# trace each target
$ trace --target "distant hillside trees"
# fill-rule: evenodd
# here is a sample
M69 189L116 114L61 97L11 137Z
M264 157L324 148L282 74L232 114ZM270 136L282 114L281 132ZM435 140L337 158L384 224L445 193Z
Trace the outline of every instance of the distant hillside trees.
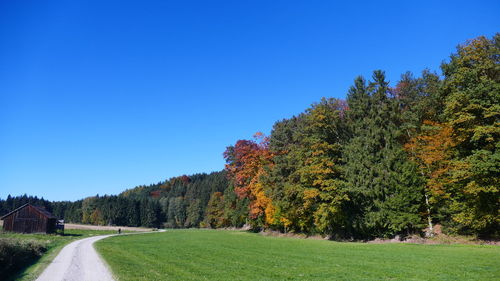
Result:
M21 196L14 197L9 194L5 200L0 199L0 216L1 216L27 203L31 203L37 206L43 207L52 213L52 206L51 202L42 198L38 198L37 196L29 196L25 194Z

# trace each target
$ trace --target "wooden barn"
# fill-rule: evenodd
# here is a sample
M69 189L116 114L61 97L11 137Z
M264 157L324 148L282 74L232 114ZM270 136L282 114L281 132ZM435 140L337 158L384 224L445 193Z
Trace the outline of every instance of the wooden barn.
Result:
M0 220L3 220L3 230L16 232L23 233L54 233L56 230L58 225L58 221L56 217L46 210L44 208L31 205L32 204L27 203L5 215L0 218Z

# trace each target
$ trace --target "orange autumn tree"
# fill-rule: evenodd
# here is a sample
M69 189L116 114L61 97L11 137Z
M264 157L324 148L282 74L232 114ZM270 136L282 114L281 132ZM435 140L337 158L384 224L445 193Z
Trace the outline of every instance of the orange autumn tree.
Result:
M234 146L228 147L224 153L224 157L227 163L226 168L228 175L233 182L235 188L235 192L240 199L247 198L250 200L249 211L249 216L254 227L268 226L274 224L274 215L275 209L270 198L266 195L261 177L265 175L267 166L272 165L272 159L273 155L269 150L269 139L261 133L256 133L253 140L238 140Z
M433 236L433 229L431 211L432 207L441 200L450 197L446 190L447 184L451 183L450 173L453 167L453 163L451 159L452 155L451 148L454 146L452 137L453 131L449 124L425 120L422 125L420 134L410 139L409 143L404 146L411 158L417 163L422 174L426 180L425 203L426 201L428 223L429 229L427 235Z

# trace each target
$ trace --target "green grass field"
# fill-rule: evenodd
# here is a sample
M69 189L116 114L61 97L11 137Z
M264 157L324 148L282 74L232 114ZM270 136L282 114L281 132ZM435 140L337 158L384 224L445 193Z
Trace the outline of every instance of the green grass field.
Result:
M22 240L31 240L45 245L47 251L38 259L32 261L28 264L20 265L23 267L16 272L12 272L9 276L0 276L0 280L16 280L27 281L34 280L50 263L61 249L67 244L75 240L97 235L112 234L116 233L116 231L77 230L67 229L65 231L65 235L43 234L24 234L5 232L0 232L0 238L10 238Z
M333 242L320 240L268 237L257 234L237 231L196 230L171 230L161 233L113 237L96 242L96 248L106 260L120 281L131 280L500 280L500 246L460 245L375 244Z

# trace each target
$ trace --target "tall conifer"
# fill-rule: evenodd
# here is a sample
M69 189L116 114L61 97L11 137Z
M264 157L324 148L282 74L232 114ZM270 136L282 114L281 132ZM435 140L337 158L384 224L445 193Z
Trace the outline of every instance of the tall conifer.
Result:
M347 226L354 237L377 237L408 233L421 226L421 219L418 213L422 200L422 184L415 171L415 165L408 161L400 141L400 114L398 102L391 97L389 88L382 71L375 71L373 75L373 81L367 85L363 78L357 78L348 95L349 110L347 111L348 133L343 153L345 164L345 179L350 201L346 203L347 221Z

